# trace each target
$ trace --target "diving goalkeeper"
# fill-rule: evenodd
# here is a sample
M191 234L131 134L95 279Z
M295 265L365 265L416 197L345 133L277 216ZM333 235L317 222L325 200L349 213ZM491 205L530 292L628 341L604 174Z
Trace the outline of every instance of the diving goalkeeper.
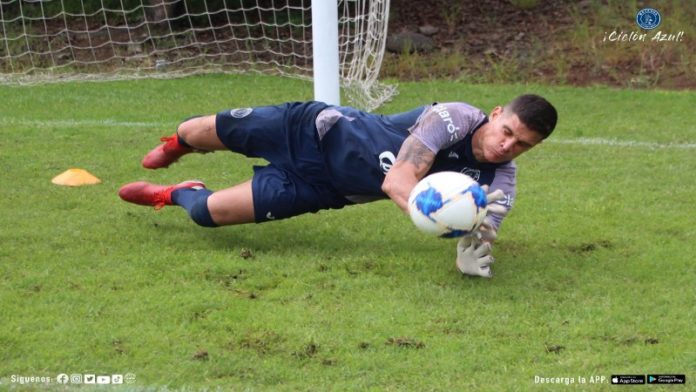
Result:
M428 174L441 171L455 171L465 173L488 188L489 211L483 226L458 242L457 268L464 274L491 277L491 247L504 216L512 206L515 195L516 167L513 159L540 143L552 133L557 121L557 111L545 98L532 94L519 96L505 106L497 106L487 116L482 110L462 102L436 103L393 115L370 114L350 107L332 106L319 102L300 102L269 106L226 110L214 115L191 118L181 123L173 135L160 140L164 142L145 155L142 164L147 169L167 168L187 153L229 150L250 157L262 157L270 163L264 167L256 166L251 180L213 193L201 181L187 181L174 185L158 185L145 182L130 183L120 188L119 197L128 202L160 208L169 204L183 207L195 223L208 227L277 220L324 209L337 209L349 205L389 198L406 213L409 194L418 181Z

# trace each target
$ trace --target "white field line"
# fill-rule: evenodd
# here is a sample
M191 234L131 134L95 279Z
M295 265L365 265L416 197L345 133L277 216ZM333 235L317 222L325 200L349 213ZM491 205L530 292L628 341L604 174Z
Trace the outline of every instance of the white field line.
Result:
M174 121L168 124L163 122L138 122L120 121L108 119L102 120L32 120L22 119L0 118L0 126L5 127L18 126L41 127L107 127L136 128L151 127L153 128L176 125Z
M169 128L176 126L176 121L170 122L138 122L120 121L111 119L97 120L35 120L4 118L0 118L0 127L24 126L37 127L83 127L87 126L96 127L131 128ZM696 143L663 143L625 140L598 138L590 138L584 137L568 139L560 139L552 136L545 143L573 145L594 145L625 148L668 149L696 149Z
M551 136L545 143L580 145L598 145L614 147L642 148L655 149L696 149L696 143L667 143L647 142L626 140L595 138L584 138L562 139L558 139Z

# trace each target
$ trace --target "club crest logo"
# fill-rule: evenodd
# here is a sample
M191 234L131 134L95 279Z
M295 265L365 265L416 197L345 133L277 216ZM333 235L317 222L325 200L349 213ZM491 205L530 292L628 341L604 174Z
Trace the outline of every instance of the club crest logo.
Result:
M253 109L251 108L238 108L230 111L230 114L232 117L240 119L245 117L252 113Z
M660 13L656 10L652 8L644 8L639 11L636 16L636 21L639 27L645 30L650 30L654 29L660 25L661 21L661 17Z
M476 181L479 181L481 173L480 169L475 169L467 167L464 167L460 172L466 175L467 175Z
M390 151L383 151L379 156L379 161L380 167L383 173L386 175L387 173L391 168L394 164L396 160L396 156Z

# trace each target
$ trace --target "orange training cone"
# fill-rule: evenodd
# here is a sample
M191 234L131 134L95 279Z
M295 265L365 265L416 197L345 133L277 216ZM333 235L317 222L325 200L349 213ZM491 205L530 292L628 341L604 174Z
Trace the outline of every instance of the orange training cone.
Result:
M101 180L85 170L77 168L72 168L57 176L52 179L52 183L57 185L72 186L79 186L86 185L97 184L101 183Z

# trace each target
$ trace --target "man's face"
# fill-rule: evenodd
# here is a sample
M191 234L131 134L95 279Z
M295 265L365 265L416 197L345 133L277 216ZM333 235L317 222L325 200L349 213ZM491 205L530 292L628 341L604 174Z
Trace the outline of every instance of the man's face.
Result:
M512 160L541 142L543 137L538 133L530 130L527 126L522 123L517 115L511 112L506 112L503 107L498 106L492 111L488 122L477 131L472 140L472 148L474 156L479 162L494 163L500 163Z

